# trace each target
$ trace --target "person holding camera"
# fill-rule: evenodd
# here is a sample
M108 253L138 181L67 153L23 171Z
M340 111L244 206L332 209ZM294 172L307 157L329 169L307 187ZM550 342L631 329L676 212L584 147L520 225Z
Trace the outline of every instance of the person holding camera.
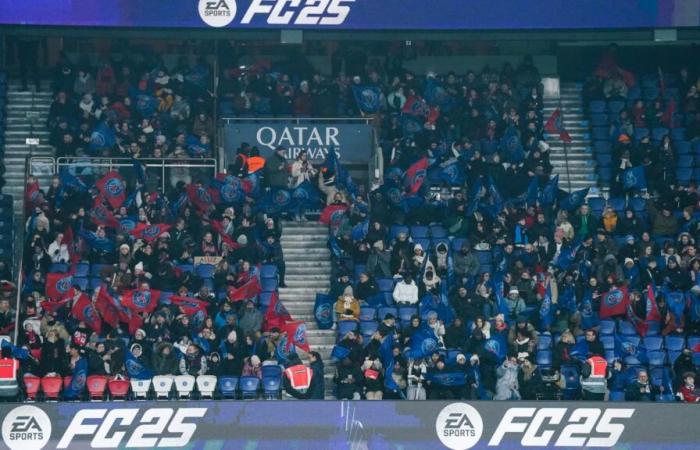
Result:
M406 396L407 400L426 400L427 397L425 387L424 388L425 377L427 373L427 366L423 360L419 358L408 362L407 380L408 384Z

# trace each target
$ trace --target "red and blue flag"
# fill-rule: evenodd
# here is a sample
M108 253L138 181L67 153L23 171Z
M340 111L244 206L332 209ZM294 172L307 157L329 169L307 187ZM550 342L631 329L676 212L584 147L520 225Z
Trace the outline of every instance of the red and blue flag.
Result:
M97 181L96 186L101 194L114 209L121 207L126 198L126 194L125 183L120 174L114 171L110 171Z

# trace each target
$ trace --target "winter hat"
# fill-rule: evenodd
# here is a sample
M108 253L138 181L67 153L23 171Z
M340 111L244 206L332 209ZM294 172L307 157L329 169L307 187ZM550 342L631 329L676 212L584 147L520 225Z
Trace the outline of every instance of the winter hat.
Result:
M240 245L247 245L248 241L247 236L243 234L238 237L236 242Z
M625 265L630 264L634 264L634 260L631 258L625 258L624 263Z
M134 343L130 348L131 353L134 353L135 350L142 351L142 346L140 344Z
M135 272L136 273L140 272L144 272L144 266L143 262L140 262L136 264L134 268Z
M130 248L129 245L125 243L126 244L123 244L119 247L120 251L126 249L127 251L131 249Z
M234 341L234 343L237 339L237 334L235 330L234 330L230 332L229 333L227 336L227 340L230 341Z
M509 293L510 294L519 294L519 290L518 288L513 286L513 287L510 288Z
M457 362L464 361L466 362L466 357L465 355L460 353L456 356L456 360Z
M348 286L344 289L343 294L344 295L348 295L353 296L353 290L352 286Z
M143 339L144 338L147 336L145 330L144 330L140 328L135 331L134 336L136 337L139 333L143 335Z
M250 361L253 366L257 366L261 364L260 358L256 355L252 355L250 359Z

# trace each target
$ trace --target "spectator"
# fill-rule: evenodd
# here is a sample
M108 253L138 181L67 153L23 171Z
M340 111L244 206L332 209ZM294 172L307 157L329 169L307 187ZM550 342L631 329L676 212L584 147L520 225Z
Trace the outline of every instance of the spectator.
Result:
M395 286L393 292L393 298L395 302L401 305L406 305L408 306L417 304L419 300L418 295L418 288L410 274L406 273L400 281Z
M283 189L288 187L288 178L286 154L286 149L283 147L277 147L274 154L272 156L268 157L265 163L265 178L269 186L273 188Z
M656 397L659 393L659 388L658 388L650 382L648 373L644 370L640 370L635 380L628 385L625 391L625 401L641 401L646 402L655 401Z
M343 320L350 320L359 321L360 311L360 306L358 300L354 298L352 286L347 286L343 292L343 295L338 297L334 308L338 321Z

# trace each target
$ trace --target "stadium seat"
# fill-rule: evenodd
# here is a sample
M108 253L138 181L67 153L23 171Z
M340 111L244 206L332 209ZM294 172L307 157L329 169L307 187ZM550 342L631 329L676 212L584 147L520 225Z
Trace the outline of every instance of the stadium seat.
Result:
M648 364L651 366L662 366L665 364L666 356L665 352L658 350L648 351L647 354Z
M382 278L380 278L376 280L379 291L384 292L393 292L394 287L394 283L392 279Z
M619 322L618 329L620 333L621 334L625 336L637 336L638 334L636 328L629 322L624 320Z
M258 393L260 385L260 381L257 377L249 376L242 376L239 380L239 385L242 399L255 399L258 397Z
M395 318L399 318L397 309L394 307L387 306L385 307L380 307L377 312L377 316L379 320L383 320L386 315L388 314L392 314Z
M360 324L360 332L365 336L370 336L374 334L377 330L378 328L378 324L376 321L372 320L373 321L361 321Z
M90 265L86 263L81 263L76 265L76 269L74 275L74 277L81 277L86 278L89 276L90 270Z
M49 267L48 271L51 273L64 273L68 272L69 268L69 264L59 263L52 263Z
M115 379L108 381L107 385L109 392L110 400L126 400L129 392L130 382L131 381L122 379L121 380Z
M625 400L625 393L621 391L611 391L609 394L609 401L614 402L624 402Z
M108 269L111 270L113 266L106 264L92 264L90 267L90 273L91 277L95 278L99 278L103 272L104 271Z
M446 238L448 237L447 232L447 230L442 226L438 225L434 225L430 227L430 233L433 240L437 239Z
M451 247L453 252L459 251L463 245L466 241L465 239L461 238L456 238L452 240Z
M600 335L613 335L615 331L615 322L611 320L601 320L600 323Z
M538 351L536 357L536 361L538 365L542 368L547 368L551 366L552 362L552 352L550 351Z
M41 387L41 378L30 374L26 374L23 378L24 386L24 390L27 401L36 401L39 391Z
M263 395L266 400L272 400L279 399L281 394L281 377L263 377Z
M687 348L694 352L700 352L700 336L688 336L687 341Z
M607 109L610 113L616 117L619 113L621 111L625 108L625 105L624 101L616 100L610 100L612 101L608 101L607 108Z
M181 264L176 266L178 270L179 270L183 272L190 273L194 272L194 266L190 264Z
M169 399L170 395L174 382L173 376L167 375L154 376L152 382L156 399Z
M278 271L277 266L268 264L261 266L261 273L260 271L261 278L276 278L278 274Z
M213 264L200 264L195 267L195 274L200 277L204 279L209 279L213 278L216 268Z
M652 131L651 135L653 140L657 141L661 141L666 135L669 135L669 130L668 128L656 127L658 128L653 128Z
M606 153L610 154L612 149L612 145L611 144L608 140L594 140L593 145L593 149L596 154Z
M151 379L140 379L142 380L132 378L130 381L131 387L131 391L135 399L140 400L147 400L148 396L151 386Z
M178 398L181 399L189 399L196 385L196 380L194 376L190 375L178 375L174 377L174 383Z
M107 377L100 375L92 375L87 377L87 387L90 400L97 401L102 401L104 398L105 391L107 384Z
M277 290L278 286L278 280L275 276L274 278L263 278L261 281L261 287L263 292L274 292Z
M590 102L589 103L589 111L592 113L604 113L606 110L606 104L604 101L598 100L594 100Z
M663 341L661 337L657 336L650 336L648 335L643 338L643 344L647 351L656 351L661 350L662 345Z
M278 365L265 365L261 366L261 373L262 377L281 377L283 372L282 367Z
M263 292L258 295L259 302L259 306L262 308L267 309L268 305L271 303L272 297L274 294L274 292Z
M614 350L615 346L615 340L614 336L610 335L600 335L600 340L603 345L605 350Z
M418 311L416 307L408 306L401 306L398 310L398 317L403 321L410 321L412 316L418 314Z
M537 350L548 350L552 348L552 336L549 334L540 334L539 337L538 341Z
M220 395L224 398L235 398L238 386L239 377L227 376L223 376L218 378L218 388Z
M200 375L196 377L196 384L200 399L208 398L206 399L212 399L217 385L217 377L214 375Z
M58 376L50 376L48 375L41 378L41 389L46 400L50 400L57 401L59 397L62 390L63 385L63 381L62 377Z
M351 320L339 320L337 326L339 339L342 339L347 333L352 332L356 332L358 327L358 322Z
M368 307L364 306L366 307L361 307L360 312L360 320L363 321L372 321L376 319L377 317L377 309L372 307Z
M609 131L608 127L594 127L592 130L592 139L595 140L602 140L609 139Z

